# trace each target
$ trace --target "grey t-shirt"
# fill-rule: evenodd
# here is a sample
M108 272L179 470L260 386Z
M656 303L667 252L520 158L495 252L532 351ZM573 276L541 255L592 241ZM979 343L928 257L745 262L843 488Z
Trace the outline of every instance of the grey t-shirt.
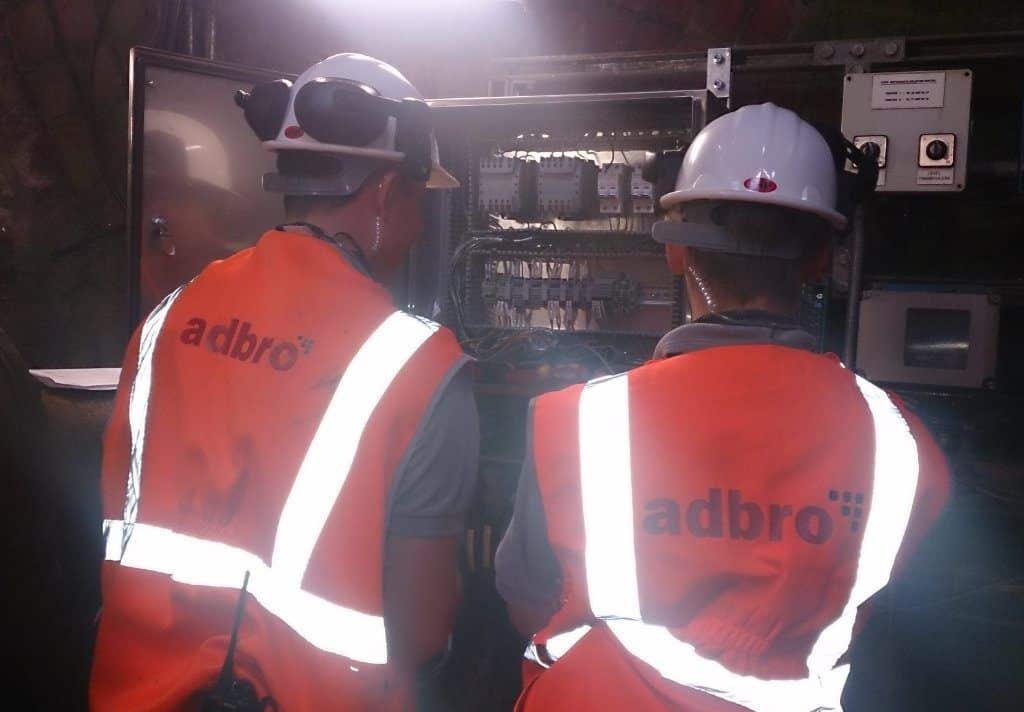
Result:
M497 588L502 597L510 604L548 615L558 611L561 591L561 569L547 538L546 523L533 457L532 438L528 437L527 451L519 484L513 517L496 554L495 563ZM735 345L774 345L809 350L814 350L815 342L811 335L797 328L738 324L694 323L674 329L662 338L654 352L657 357L675 356L708 348ZM532 436L533 408L531 404L527 428Z
M479 421L473 390L472 369L464 364L439 391L411 443L403 461L394 477L389 495L387 531L389 535L415 537L443 537L459 535L473 496L477 474L479 449Z

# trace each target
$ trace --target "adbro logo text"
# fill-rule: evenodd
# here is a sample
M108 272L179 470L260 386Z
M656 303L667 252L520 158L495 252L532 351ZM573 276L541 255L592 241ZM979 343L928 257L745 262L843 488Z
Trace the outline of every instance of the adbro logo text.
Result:
M297 343L280 338L259 336L252 329L252 323L233 318L226 324L215 324L207 329L207 320L193 316L180 334L180 341L184 344L199 347L204 346L215 354L226 356L244 363L258 364L264 362L276 371L287 371L294 367L300 356L310 354L315 341L301 336L297 337Z
M663 498L651 500L645 504L643 527L648 534L678 536L684 531L697 538L727 538L739 540L766 539L770 541L780 541L787 538L787 530L808 544L821 545L831 539L836 528L836 514L849 524L849 531L853 534L860 532L866 516L866 502L862 492L832 490L828 491L828 505L824 507L813 504L798 505L779 503L762 503L746 500L740 490L730 489L725 493L719 488L710 488L707 498L698 498L684 504L674 499Z

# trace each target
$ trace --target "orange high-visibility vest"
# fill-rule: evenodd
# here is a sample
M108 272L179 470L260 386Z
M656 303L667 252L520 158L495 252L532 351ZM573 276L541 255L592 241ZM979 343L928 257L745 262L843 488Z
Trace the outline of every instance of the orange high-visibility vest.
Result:
M240 588L248 571L248 594L235 663L236 675L252 680L260 695L273 695L282 710L409 709L411 692L387 665L382 586L387 501L391 480L433 399L466 359L452 334L433 322L396 311L388 292L348 264L329 244L304 235L271 231L253 247L209 266L193 281L167 297L143 323L130 348L105 446L102 478L107 559L102 569L103 608L89 695L95 710L174 710L189 706L213 685L222 664Z
M836 359L786 347L753 345L712 348L651 363L633 371L539 397L534 404L533 451L549 541L562 570L562 606L528 648L520 710L597 709L793 712L838 709L849 666L841 660L852 638L859 607L887 583L894 568L936 517L948 490L948 475L935 442L885 392L842 367Z

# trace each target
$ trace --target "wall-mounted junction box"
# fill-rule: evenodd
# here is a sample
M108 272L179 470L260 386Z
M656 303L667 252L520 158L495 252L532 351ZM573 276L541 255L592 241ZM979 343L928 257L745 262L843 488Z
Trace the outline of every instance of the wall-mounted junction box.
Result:
M844 81L842 133L879 162L878 192L929 192L962 191L966 183L972 80L972 72L966 69L939 71L847 74Z

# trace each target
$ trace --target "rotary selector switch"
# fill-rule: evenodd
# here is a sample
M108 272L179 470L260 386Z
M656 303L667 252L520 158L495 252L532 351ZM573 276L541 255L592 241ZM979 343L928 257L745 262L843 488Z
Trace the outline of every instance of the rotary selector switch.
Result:
M930 160L939 161L945 158L948 154L948 146L945 142L938 140L933 140L927 144L925 151L926 151L926 155Z
M956 138L955 134L924 134L920 136L919 151L919 167L948 167L953 165L955 160L955 146Z
M883 135L862 135L853 137L853 144L862 151L866 156L875 160L880 169L885 168L887 159L888 138Z

